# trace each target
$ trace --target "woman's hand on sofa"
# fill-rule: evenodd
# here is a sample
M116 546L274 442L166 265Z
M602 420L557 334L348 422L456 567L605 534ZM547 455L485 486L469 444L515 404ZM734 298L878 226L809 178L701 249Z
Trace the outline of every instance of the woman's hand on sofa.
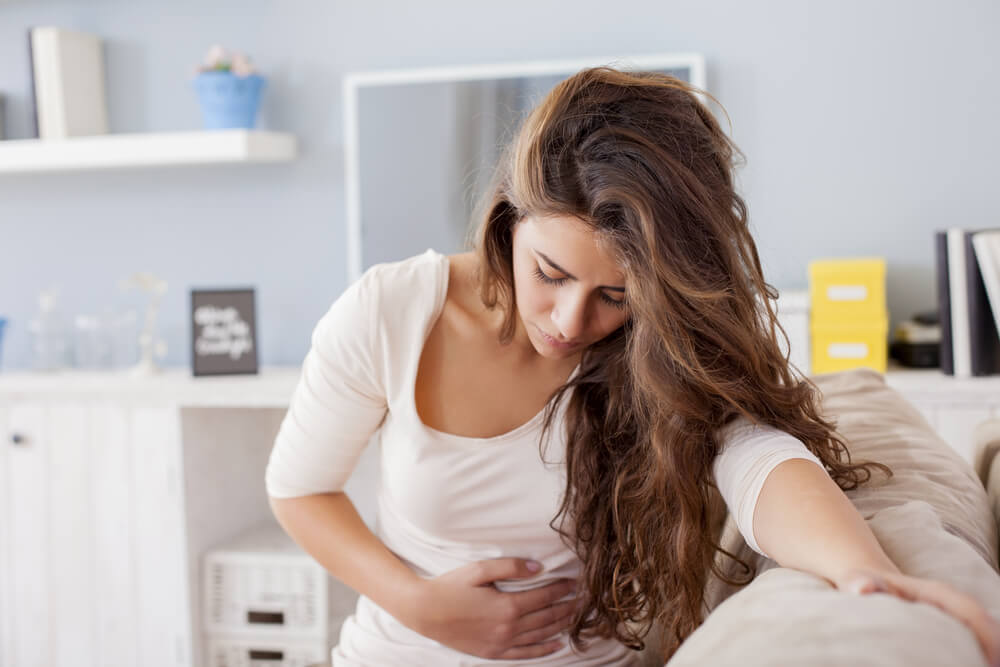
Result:
M980 643L990 667L1000 667L1000 623L989 614L975 598L956 589L945 582L908 576L900 573L855 569L845 574L840 581L834 582L838 589L858 594L888 593L909 601L931 604L956 618L970 628Z

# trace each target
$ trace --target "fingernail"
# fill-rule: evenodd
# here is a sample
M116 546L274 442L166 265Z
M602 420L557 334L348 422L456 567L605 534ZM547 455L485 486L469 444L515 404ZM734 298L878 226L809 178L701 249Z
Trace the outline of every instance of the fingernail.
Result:
M539 572L542 568L542 564L536 561L528 560L526 564L527 569L533 572Z

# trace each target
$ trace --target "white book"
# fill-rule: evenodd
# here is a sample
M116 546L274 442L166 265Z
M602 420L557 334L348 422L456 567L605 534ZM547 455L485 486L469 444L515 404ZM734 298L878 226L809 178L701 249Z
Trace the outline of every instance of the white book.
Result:
M1000 332L1000 230L989 230L974 234L972 240L975 253L990 304L997 331Z
M108 134L108 124L104 62L101 40L96 35L60 28L47 26L31 28L30 34L38 133L41 139L60 139L77 136Z
M972 371L970 332L966 278L965 250L964 245L966 230L959 228L949 228L947 232L947 250L951 311L952 340L954 373L955 377L971 377Z

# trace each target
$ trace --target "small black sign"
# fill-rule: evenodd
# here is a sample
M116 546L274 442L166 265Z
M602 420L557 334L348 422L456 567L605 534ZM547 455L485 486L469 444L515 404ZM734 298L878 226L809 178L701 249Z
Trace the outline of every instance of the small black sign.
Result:
M256 374L258 369L255 316L255 295L252 287L247 289L191 290L192 352L193 375Z

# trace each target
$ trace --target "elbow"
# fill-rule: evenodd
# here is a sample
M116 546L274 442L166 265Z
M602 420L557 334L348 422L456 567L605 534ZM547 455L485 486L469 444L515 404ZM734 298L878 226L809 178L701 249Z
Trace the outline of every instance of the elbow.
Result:
M268 501L271 512L278 524L285 528L285 511L287 508L287 498L280 498L268 494Z
M274 496L269 493L268 498L269 506L272 514L280 525L287 531L290 523L297 514L296 507L300 507L303 500L309 496Z
M285 526L287 521L297 515L300 511L305 511L316 503L317 497L333 497L345 495L341 490L333 492L310 493L288 496L275 496L268 492L268 501L272 513L281 525Z

